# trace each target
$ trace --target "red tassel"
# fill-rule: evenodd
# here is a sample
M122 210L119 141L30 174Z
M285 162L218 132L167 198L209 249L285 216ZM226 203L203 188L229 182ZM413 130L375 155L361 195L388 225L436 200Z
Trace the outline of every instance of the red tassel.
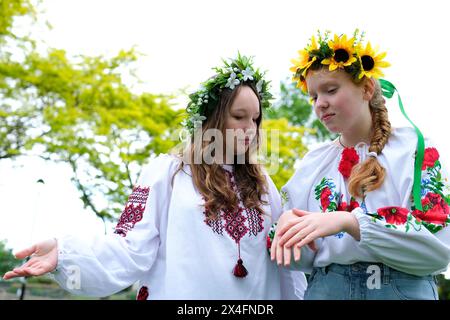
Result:
M234 268L233 273L236 277L242 278L246 276L248 273L247 269L244 267L242 259L239 258L237 262L237 263Z

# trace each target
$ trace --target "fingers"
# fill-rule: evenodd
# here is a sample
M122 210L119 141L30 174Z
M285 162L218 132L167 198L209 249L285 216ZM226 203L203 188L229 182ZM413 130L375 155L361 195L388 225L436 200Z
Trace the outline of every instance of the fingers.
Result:
M37 249L36 245L34 245L28 248L23 250L16 253L15 256L18 259L23 259L29 256L34 253L35 253L36 249Z
M288 266L290 265L291 257L291 252L290 248L283 247L282 246L283 250L284 266Z
M310 214L309 212L305 211L295 208L293 208L292 211L294 214L300 217L306 216L306 215Z
M292 247L295 243L296 244L306 237L315 230L314 229L314 228L310 226L308 226L303 229L290 238L285 244L284 246L288 248Z
M294 261L298 262L300 260L301 256L301 248L297 245L296 244L293 248L294 256Z
M306 245L311 242L312 242L320 236L320 235L315 232L311 232L311 233L304 237L297 246L301 246L299 247Z
M286 232L295 225L303 221L305 219L303 218L291 218L291 220L288 220L288 221L281 224L277 230L279 236L282 237L285 233Z
M313 241L307 244L310 249L315 252L318 250L315 244L315 241Z
M278 240L276 247L276 256L277 264L280 265L283 263L283 248L279 245L279 241ZM276 236L277 238L277 235Z
M5 273L3 277L4 280L8 280L16 277L21 277L21 276L13 271L9 271Z
M284 246L286 242L298 233L304 228L307 226L306 224L301 221L302 222L300 222L293 226L281 236L280 234L280 239L279 241L281 246Z
M276 253L278 238L276 232L272 241L270 252L271 256L270 255L272 262L276 257Z

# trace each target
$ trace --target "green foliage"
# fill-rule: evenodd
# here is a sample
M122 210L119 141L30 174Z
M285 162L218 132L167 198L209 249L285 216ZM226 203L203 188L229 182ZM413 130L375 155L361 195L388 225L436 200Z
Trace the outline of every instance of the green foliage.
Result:
M270 161L271 165L267 168L276 186L279 189L291 178L295 171L295 167L294 166L297 160L302 158L307 151L307 147L302 143L302 139L306 132L310 131L303 127L290 125L286 118L279 119L268 119L263 122L263 128L266 133L267 131L267 149L266 153L268 158L266 161Z
M445 278L446 277L442 274L441 274L436 277L437 278L437 282L439 297L440 300L450 300L450 280Z
M1 11L0 20L0 43L4 41L5 37L15 36L12 30L13 22L16 17L23 16L29 16L34 17L34 9L32 5L29 0L0 0L0 13Z
M3 31L10 37L8 47L13 47L16 54L4 50L0 51L0 158L13 158L23 155L37 154L47 160L67 163L73 169L73 180L85 205L94 211L99 217L109 219L121 211L142 166L152 153L168 152L176 143L170 136L181 120L181 112L173 110L172 97L147 93L135 94L122 80L125 74L131 80L138 80L134 75L133 64L139 57L134 50L122 51L112 58L83 56L69 57L65 51L50 48L43 54L35 50L33 45L26 46L10 40L16 40L10 27L15 17L32 13L34 9L25 1L2 0L2 7L11 8L5 13L10 14L9 18L3 14Z
M8 271L12 270L17 264L17 260L12 253L12 250L7 248L6 245L6 241L0 241L0 274L1 276Z

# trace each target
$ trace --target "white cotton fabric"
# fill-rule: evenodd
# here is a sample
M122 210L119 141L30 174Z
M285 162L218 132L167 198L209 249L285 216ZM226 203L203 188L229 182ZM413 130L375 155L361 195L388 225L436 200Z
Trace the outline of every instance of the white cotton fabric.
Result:
M139 280L139 287L147 286L149 294L147 299L302 299L307 285L303 272L286 270L271 262L266 247L267 233L272 223L277 220L281 212L281 200L277 190L270 177L266 176L271 190L266 197L270 205L264 206L264 229L255 236L249 232L240 239L240 255L249 274L244 278L237 278L232 272L238 258L238 249L236 243L224 229L222 234L215 232L205 222L203 199L194 187L188 165L176 174L172 183L172 178L181 161L176 157L169 155L160 155L147 165L138 182L139 187L150 187L143 218L123 237L117 234L100 235L91 240L69 236L58 239L59 256L57 270L54 274L55 279L64 288L72 293L93 296L107 296L126 288ZM79 286L73 280L74 275L73 270L79 270L80 277ZM224 170L233 170L225 165Z
M450 229L446 227L434 234L422 226L421 231L409 230L407 233L404 226L397 226L397 229L387 228L384 222L379 220L375 222L366 212L375 212L381 207L396 206L411 209L412 199L411 195L413 186L415 152L417 143L417 137L413 128L395 128L387 143L377 159L386 170L387 174L384 182L380 188L366 194L365 208L357 208L352 211L359 221L361 238L359 242L348 234L335 235L322 238L316 240L317 252L313 252L308 246L302 247L301 260L291 267L310 273L313 267L324 267L333 263L348 265L358 262L376 262L383 263L395 269L418 276L441 273L445 271L450 261ZM285 210L296 208L312 212L320 212L320 200L315 199L315 186L319 184L323 178L332 179L335 185L335 190L343 195L343 201L350 203L347 180L343 178L338 168L343 148L337 141L330 141L322 144L306 154L295 174L281 190L286 193L288 200L284 206ZM364 143L358 143L355 148L362 162L369 156L368 145ZM430 141L426 139L425 146L430 147ZM361 204L361 199L355 199Z

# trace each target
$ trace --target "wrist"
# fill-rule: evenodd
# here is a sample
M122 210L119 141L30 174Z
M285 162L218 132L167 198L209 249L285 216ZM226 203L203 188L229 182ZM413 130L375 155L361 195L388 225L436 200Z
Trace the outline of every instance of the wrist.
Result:
M343 212L342 210L343 220L343 231L349 234L358 241L360 240L359 223L356 217L352 214L348 212Z

